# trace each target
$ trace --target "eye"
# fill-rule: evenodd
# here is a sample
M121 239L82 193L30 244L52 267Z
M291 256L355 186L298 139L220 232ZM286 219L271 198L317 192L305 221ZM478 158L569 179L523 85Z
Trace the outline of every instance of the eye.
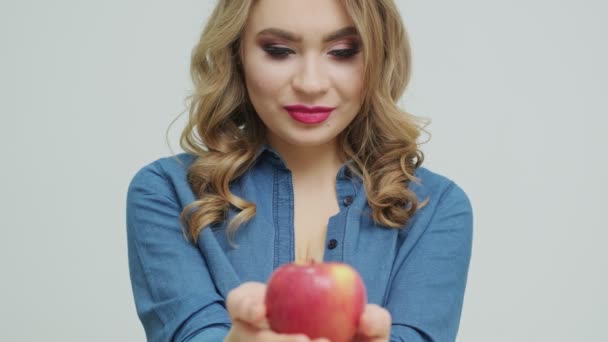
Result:
M287 48L281 48L276 46L268 45L263 47L263 50L271 56L271 57L276 58L282 59L286 57L290 54L294 54L296 53L292 50Z
M295 54L295 51L290 49L276 46L272 45L267 45L263 47L263 50L273 58L278 59L285 59L290 54ZM329 54L339 59L348 59L354 56L361 51L358 46L354 46L356 47L345 49L338 49L330 51Z
M351 48L349 49L344 49L334 50L330 51L330 54L341 59L346 59L350 58L354 56L360 51L359 48Z

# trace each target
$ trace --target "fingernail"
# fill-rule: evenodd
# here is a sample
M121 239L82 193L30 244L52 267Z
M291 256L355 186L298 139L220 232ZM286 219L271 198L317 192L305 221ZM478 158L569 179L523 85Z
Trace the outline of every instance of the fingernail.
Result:
M263 304L257 304L255 310L256 318L260 320L265 318L266 314L265 307Z
M251 319L256 320L260 317L261 313L261 309L259 305L256 305L251 308Z
M360 330L364 332L368 332L369 330L369 325L370 323L368 317L365 315L361 318L360 323Z

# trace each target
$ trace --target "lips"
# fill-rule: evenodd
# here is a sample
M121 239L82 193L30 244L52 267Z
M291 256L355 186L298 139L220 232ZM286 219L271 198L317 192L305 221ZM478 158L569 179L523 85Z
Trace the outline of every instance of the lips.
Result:
M299 122L306 124L317 124L327 120L327 119L335 108L333 107L316 106L294 105L289 106L284 107L288 112L292 118Z

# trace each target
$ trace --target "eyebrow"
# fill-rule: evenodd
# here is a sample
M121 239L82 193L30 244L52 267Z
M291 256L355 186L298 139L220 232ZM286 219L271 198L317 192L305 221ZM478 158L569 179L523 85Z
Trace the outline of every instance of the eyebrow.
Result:
M302 42L302 37L293 33L292 32L277 28L267 28L258 32L257 36L266 35L272 35L294 42ZM323 37L323 42L328 42L336 40L347 36L358 35L357 29L353 26L349 26L340 29L327 35Z

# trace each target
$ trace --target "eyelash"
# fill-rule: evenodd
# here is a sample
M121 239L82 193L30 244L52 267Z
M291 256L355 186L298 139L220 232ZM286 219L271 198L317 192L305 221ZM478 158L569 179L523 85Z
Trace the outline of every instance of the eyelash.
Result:
M263 49L273 58L278 59L282 59L286 58L290 54L294 54L293 50L285 48L281 48L274 46L265 46ZM339 59L348 59L354 56L359 52L359 47L355 47L357 48L332 50L330 53Z

